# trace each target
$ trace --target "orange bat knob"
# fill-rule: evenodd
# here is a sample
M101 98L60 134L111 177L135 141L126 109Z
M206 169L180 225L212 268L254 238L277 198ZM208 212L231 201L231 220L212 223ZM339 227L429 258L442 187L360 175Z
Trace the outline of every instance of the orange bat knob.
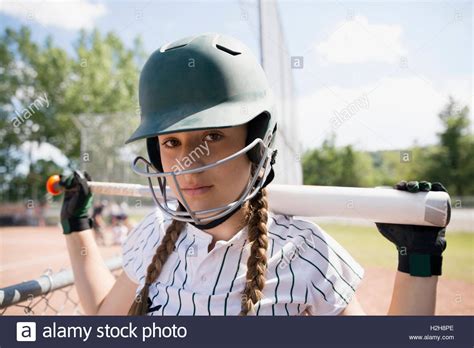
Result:
M60 180L60 176L58 175L53 175L48 178L46 185L47 192L54 196L58 195L61 193L60 184L59 186Z

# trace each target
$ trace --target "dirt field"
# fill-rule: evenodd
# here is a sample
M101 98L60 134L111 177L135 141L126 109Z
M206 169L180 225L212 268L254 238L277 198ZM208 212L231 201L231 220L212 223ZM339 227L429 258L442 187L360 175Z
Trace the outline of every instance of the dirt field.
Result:
M57 227L38 228L29 227L27 228L0 228L0 287L5 287L10 285L39 277L46 269L50 268L56 273L62 268L70 268L68 255L64 238ZM366 267L366 275L357 292L358 297L368 315L385 315L389 306L392 289L395 276L395 272L384 268ZM474 284L470 282L448 279L441 277L438 284L438 297L436 315L474 315ZM107 259L120 254L120 246L101 247L102 256ZM5 314L23 314L23 307L9 309ZM73 290L69 296L77 298Z

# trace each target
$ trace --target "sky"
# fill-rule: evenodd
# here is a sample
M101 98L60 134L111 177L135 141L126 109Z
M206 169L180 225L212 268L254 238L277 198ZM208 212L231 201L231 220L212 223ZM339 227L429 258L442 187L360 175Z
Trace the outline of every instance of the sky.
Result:
M295 114L285 116L286 122L295 122L301 144L304 150L320 145L331 131L335 133L337 145L353 144L359 150L403 149L414 144L424 145L435 144L441 125L437 116L451 95L462 104L472 108L473 92L473 25L472 2L452 1L443 2L411 1L296 1L277 1L288 50L291 56L303 57L303 68L293 70L295 102ZM165 43L198 33L215 32L235 36L259 55L257 8L257 1L119 1L115 2L84 0L50 1L31 0L25 1L8 1L0 0L0 30L27 25L32 28L35 39L42 40L50 34L56 43L71 52L79 30L98 28L103 32L115 31L129 47L137 35L142 36L147 53L151 53Z

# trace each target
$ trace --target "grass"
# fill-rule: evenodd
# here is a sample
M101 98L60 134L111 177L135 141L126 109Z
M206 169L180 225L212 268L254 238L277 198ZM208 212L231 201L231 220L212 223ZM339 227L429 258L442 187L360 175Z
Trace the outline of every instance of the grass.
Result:
M352 254L352 256L364 267L380 267L395 270L397 266L397 252L395 246L389 241L375 227L345 225L341 224L328 224L323 223L318 224ZM449 230L446 236L447 242L447 248L443 254L443 277L451 279L463 280L474 284L474 233L462 232L458 232L450 234Z

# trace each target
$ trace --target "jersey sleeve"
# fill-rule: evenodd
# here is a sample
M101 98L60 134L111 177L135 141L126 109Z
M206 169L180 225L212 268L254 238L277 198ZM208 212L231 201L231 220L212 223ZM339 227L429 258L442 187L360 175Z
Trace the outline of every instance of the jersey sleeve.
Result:
M162 217L161 213L157 209L147 215L141 220L139 224L130 231L121 246L122 254L122 266L124 271L127 275L134 283L139 284L144 277L145 272L148 265L145 265L146 257L149 253L151 246L156 245L159 238L160 230L160 224Z
M338 315L350 302L365 273L363 268L349 253L349 252L327 233L317 225L311 222L307 222L311 224L304 244L305 248L300 248L300 257L303 259L307 276L306 288L308 309L312 315Z

